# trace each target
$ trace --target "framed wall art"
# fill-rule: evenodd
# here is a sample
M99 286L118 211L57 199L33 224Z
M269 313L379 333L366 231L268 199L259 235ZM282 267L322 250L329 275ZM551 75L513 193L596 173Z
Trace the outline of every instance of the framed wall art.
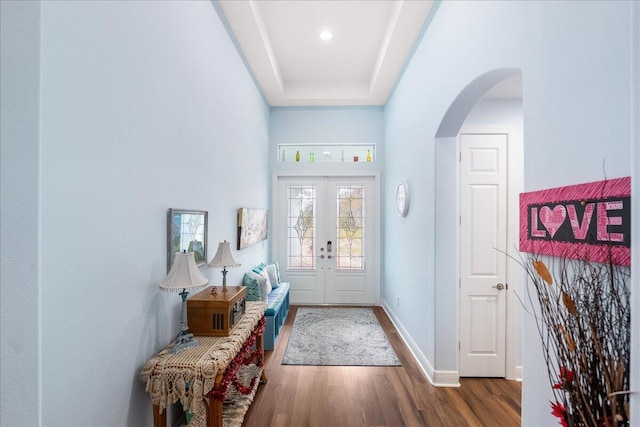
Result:
M530 253L577 259L628 266L630 265L631 215L631 177L619 178L525 193L520 194L520 251Z
M206 263L207 257L207 241L208 219L208 211L173 209L169 209L168 213L167 240L167 271L170 271L176 252L186 251L194 253L195 260L198 265Z
M268 235L268 209L239 208L238 211L237 249L239 250L255 244L267 239Z

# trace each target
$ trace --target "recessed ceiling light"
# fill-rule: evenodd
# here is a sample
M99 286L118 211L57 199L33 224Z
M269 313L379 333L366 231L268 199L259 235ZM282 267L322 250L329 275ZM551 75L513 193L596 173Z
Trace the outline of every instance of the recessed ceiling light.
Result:
M333 35L330 30L325 30L320 33L320 39L326 41L331 40L333 36Z

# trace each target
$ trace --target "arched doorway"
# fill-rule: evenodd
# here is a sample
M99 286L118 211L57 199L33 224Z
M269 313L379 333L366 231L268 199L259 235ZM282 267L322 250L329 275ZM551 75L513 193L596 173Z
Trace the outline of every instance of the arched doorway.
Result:
M501 69L489 72L475 79L460 92L446 113L437 132L435 144L436 150L436 178L435 225L436 281L436 344L449 343L453 345L436 349L434 383L457 385L460 374L460 350L469 338L466 330L461 334L461 319L469 320L462 311L470 308L461 302L461 266L464 262L463 256L468 256L466 248L461 248L461 194L460 190L461 131L465 130L465 123L474 109L490 90L505 81L512 81L522 74L519 69ZM504 360L504 376L511 379L521 378L521 333L519 307L513 292L520 281L514 276L520 273L511 268L504 283L513 285L503 293L505 317L503 334ZM515 146L511 147L507 161L512 172L508 184L509 207L517 206L517 194L522 188L522 137ZM506 212L509 226L507 243L517 242L517 209ZM494 128L490 133L495 133L500 120L485 124ZM475 301L487 302L491 297L475 296ZM475 121L474 133L482 133L483 129ZM455 370L451 369L451 360L456 360ZM456 338L441 336L447 333L454 334ZM512 144L517 139L511 134ZM502 247L507 250L507 244Z

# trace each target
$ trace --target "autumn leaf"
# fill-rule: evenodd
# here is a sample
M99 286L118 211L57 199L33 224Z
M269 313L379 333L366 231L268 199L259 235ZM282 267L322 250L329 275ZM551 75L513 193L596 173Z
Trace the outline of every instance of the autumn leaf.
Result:
M574 301L571 297L570 295L563 291L562 292L562 300L567 309L568 309L569 313L575 316L578 314L575 302Z
M550 285L554 282L551 275L545 264L541 261L533 261L532 263L534 267L534 268L538 274L544 281Z
M567 347L570 352L576 351L575 350L575 343L574 341L566 329L560 324L558 324L558 328L560 329L564 336L567 343Z

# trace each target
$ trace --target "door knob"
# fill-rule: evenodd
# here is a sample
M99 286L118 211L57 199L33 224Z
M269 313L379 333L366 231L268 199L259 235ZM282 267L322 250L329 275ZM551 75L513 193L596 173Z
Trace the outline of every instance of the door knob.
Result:
M325 255L320 255L320 258L323 259L325 258Z
M498 289L496 290L501 290L505 289L505 287L502 283L498 283L498 284L491 287L496 288Z

